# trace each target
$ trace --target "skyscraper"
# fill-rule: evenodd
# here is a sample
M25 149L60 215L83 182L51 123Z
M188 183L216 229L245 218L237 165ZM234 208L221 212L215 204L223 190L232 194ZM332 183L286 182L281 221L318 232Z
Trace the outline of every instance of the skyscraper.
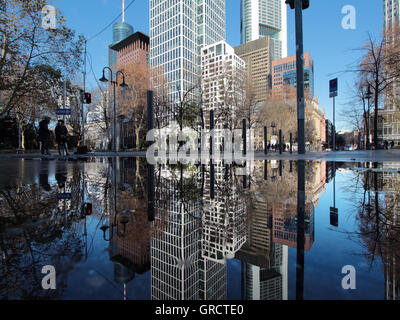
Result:
M384 27L385 29L393 25L394 22L400 22L400 17L399 13L400 5L400 0L383 0L383 4L384 22Z
M400 146L400 107L393 97L398 95L400 91L399 85L395 82L387 88L386 92L384 109L379 111L380 115L378 117L378 141L393 141L395 145ZM400 0L383 0L384 28L389 36L386 41L390 38L390 28L394 27L396 23L398 26L400 22Z
M163 76L164 80L167 84L171 102L177 102L186 92L191 91L188 97L189 99L197 96L200 90L190 90L199 83L201 48L221 40L225 40L225 0L150 0L150 63L152 67L157 67Z
M247 77L252 90L255 95L255 101L260 102L265 102L268 91L272 85L272 80L271 63L272 61L274 48L270 37L268 36L235 47L235 52L239 57L245 61Z
M119 42L127 38L131 35L132 35L134 31L133 27L129 24L125 22L125 11L124 0L123 0L122 5L122 22L118 22L113 25L113 41L111 45L109 47L109 65L110 67L116 65L117 61L117 52L110 48Z
M297 82L296 71L296 56L289 57L273 61L272 64L272 89L277 90L282 89L286 85L292 86L296 86ZM306 51L304 54L304 84L305 88L309 93L312 99L314 96L314 64L310 54Z
M273 59L278 59L287 57L287 10L285 1L281 0L241 0L241 22L240 26L241 32L241 43L243 44L260 38L269 35L274 43L274 55Z

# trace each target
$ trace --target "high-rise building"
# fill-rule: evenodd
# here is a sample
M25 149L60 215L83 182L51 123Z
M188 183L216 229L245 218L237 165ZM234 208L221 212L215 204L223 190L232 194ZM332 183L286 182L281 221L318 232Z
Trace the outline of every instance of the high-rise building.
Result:
M133 27L129 24L125 22L125 11L124 0L122 0L122 22L118 22L113 25L113 41L111 45L109 47L109 66L111 67L116 65L117 61L117 55L116 51L112 49L112 45L113 46L119 42L127 38L134 33L134 31Z
M379 110L378 123L378 141L394 141L396 146L400 146L400 106L393 97L400 93L400 88L398 84L394 84L388 88L387 92L391 91L392 95L388 94L385 98L384 110ZM386 32L395 25L400 23L400 0L383 0L384 28Z
M272 62L272 89L274 90L283 88L284 85L295 86L297 85L296 68L296 56L291 56L286 58L280 59ZM304 54L304 87L309 93L312 99L314 96L314 65L310 55L307 51Z
M244 98L244 80L245 64L243 60L235 54L234 49L224 41L220 41L211 45L204 47L201 54L201 71L202 79L201 84L203 96L202 100L205 114L206 128L209 129L210 122L209 115L211 110L214 110L215 118L222 120L217 120L214 128L222 130L226 124L230 129L232 121L235 119L237 102ZM221 135L215 134L216 143L215 147L219 150L223 143Z
M150 0L150 62L151 66L160 70L169 93L170 102L178 102L189 90L190 92L186 98L190 99L198 97L200 90L192 90L199 84L200 64L200 58L201 48L221 40L225 40L225 0L188 0Z
M120 66L125 65L132 63L146 64L148 62L149 54L149 37L141 32L136 32L128 37L112 46L111 49L115 51L117 55L116 65Z
M246 68L247 78L252 91L255 95L255 101L260 102L264 102L266 99L267 93L271 86L271 64L273 56L274 47L273 46L274 42L272 41L270 36L267 36L235 47L235 52L240 58L244 60Z
M241 32L241 43L243 44L269 35L274 43L274 55L273 60L287 57L287 10L285 1L281 0L241 0L241 22L240 26Z
M384 24L384 28L387 28L391 26L396 22L400 22L400 0L383 0L383 6Z

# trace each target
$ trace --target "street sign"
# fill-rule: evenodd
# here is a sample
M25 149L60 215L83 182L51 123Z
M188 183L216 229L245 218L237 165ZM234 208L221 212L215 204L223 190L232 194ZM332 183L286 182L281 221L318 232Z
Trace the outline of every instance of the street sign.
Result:
M72 199L72 193L57 193L56 198L57 196L57 200L68 200Z
M338 79L336 78L331 80L330 79L329 85L329 89L330 97L336 97L338 94Z
M338 227L338 209L334 207L330 207L330 224L333 226Z
M69 109L57 108L56 111L56 115L71 115L71 109Z

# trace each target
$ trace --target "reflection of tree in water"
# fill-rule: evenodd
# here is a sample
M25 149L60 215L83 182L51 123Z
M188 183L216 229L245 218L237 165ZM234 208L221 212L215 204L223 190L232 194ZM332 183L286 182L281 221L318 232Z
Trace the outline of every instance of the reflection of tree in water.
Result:
M44 191L36 185L0 189L0 224L2 228L0 235L0 251L1 255L0 272L0 298L7 299L60 298L66 285L66 274L82 257L82 245L79 233L79 227L75 223L80 219L79 211L71 210L65 213L59 210L55 191ZM41 286L42 279L45 275L41 273L42 267L46 265L52 265L56 268L57 278L57 290L43 290Z
M385 278L385 290L387 299L400 298L400 287L398 279L400 278L400 269L398 266L400 258L400 231L399 216L400 212L399 208L400 198L400 178L398 173L376 172L377 166L374 171L358 172L356 179L352 179L353 189L352 198L348 200L354 204L353 208L356 213L356 218L358 230L354 232L346 232L350 238L359 244L364 250L362 254L369 262L371 267L375 263L381 260L383 263ZM355 201L354 194L360 194L359 200ZM358 182L354 188L354 181Z

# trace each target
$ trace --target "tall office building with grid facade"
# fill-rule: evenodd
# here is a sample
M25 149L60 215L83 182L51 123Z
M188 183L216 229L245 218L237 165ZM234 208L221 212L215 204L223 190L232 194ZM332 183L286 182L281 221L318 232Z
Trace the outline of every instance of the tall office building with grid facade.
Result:
M150 0L150 63L152 67L157 69L163 76L163 82L167 88L171 102L179 102L186 92L190 91L189 99L198 97L200 89L190 90L199 83L200 67L200 58L201 48L205 46L221 40L225 40L226 35L225 26L225 0Z
M241 44L243 44L269 35L274 44L274 59L279 59L287 57L287 8L284 0L241 0L241 23L240 27L241 31Z
M400 86L395 83L388 87L388 93L385 98L385 104L384 109L379 111L380 114L378 118L378 141L393 141L395 145L400 146L400 106L397 101L396 97L400 96ZM400 24L400 0L383 0L383 6L384 28L388 37L391 34L390 29ZM396 38L395 41L399 41Z

